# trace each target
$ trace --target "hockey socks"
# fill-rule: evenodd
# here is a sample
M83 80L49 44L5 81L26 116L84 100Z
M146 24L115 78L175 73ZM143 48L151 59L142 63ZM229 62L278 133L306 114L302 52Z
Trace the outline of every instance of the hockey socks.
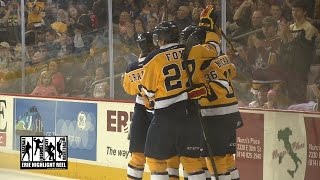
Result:
M231 180L231 176L229 172L221 175L219 175L219 180ZM211 180L215 180L217 179L213 176L212 175Z
M240 180L240 176L239 172L237 168L235 168L230 171L231 176L231 180Z
M179 180L179 169L171 168L167 168L167 171L169 175L169 179L172 180Z
M169 180L169 176L167 172L162 172L164 173L152 173L151 176L151 180Z
M192 173L188 175L188 180L202 180L206 179L204 171L200 171L198 172Z
M142 180L144 169L145 168L138 168L133 166L129 164L128 163L127 171L127 175L128 179L133 180Z
M131 158L128 164L127 171L127 176L129 180L137 180L142 179L143 175L145 162L146 162L145 157L143 153L133 152L131 154Z

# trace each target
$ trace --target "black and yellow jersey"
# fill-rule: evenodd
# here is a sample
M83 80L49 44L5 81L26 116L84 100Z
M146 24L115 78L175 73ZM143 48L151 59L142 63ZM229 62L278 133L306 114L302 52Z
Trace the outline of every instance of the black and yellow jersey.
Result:
M220 42L221 40L219 36L219 35L214 32L207 31L206 34L205 40L205 44L210 44L214 46L218 55L219 56L221 52L221 48L220 46L221 42Z
M123 83L123 87L126 93L127 93L131 95L137 95L139 92L139 88L138 88L141 83L140 80L142 79L144 71L143 67L143 63L142 63L145 58L139 58L139 60L129 64L124 75Z
M139 58L139 60L128 65L127 69L124 75L124 78L122 84L125 91L127 93L131 95L136 95L136 103L139 104L143 105L149 110L153 110L153 106L152 105L147 98L142 96L139 89L141 85L140 79L141 80L142 78L144 73L143 64L144 59L145 61L145 56L144 58Z
M208 62L209 62L215 58L218 57L219 54L216 48L216 47L211 44L200 44L192 47L191 51L189 53L188 57L188 61L187 61L190 72L192 76L192 80L194 84L206 83L204 82L206 82L201 71L204 69L205 65L209 65Z
M214 47L209 44L200 45L194 46L190 52L188 59L194 62L196 68L192 71L192 80L194 84L200 84L205 83L208 93L207 98L202 98L198 100L201 110L202 116L211 116L228 114L233 113L238 111L238 103L234 93L233 87L231 81L236 75L236 70L235 66L231 62L228 56L224 55L217 57L216 56L217 53Z
M187 91L187 86L188 76L186 71L182 63L183 59L182 58L184 47L183 45L179 45L176 43L172 43L159 47L161 48L149 54L144 62L144 72L143 77L141 81L142 86L143 86L142 90L144 94L155 99L155 109L159 109L167 107L177 102L185 100L188 98L186 91Z

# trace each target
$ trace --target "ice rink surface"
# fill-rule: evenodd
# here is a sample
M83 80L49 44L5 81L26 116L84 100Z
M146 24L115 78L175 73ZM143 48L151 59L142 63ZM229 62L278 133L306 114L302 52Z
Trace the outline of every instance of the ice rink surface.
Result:
M1 169L0 167L0 180L72 180L68 178L63 178L59 177L46 175L33 173L25 171L20 170L15 170Z

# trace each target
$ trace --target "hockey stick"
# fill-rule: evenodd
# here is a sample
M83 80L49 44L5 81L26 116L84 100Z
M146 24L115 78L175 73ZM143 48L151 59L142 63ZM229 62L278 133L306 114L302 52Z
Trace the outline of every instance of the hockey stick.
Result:
M217 24L213 24L214 28L214 31L221 34L222 36L226 41L229 45L231 47L232 51L236 52L235 48L234 47L229 38L227 38L226 34L220 29L215 25Z
M196 107L196 112L202 129L203 137L207 147L209 155L209 159L211 164L213 168L214 175L216 179L217 180L219 180L218 173L217 169L216 164L213 158L213 152L211 147L209 143L208 144L206 129L204 122L203 124L202 114L201 116L200 106L197 100L194 103ZM189 86L190 86L189 89L191 89L194 85L192 81L192 75L191 73L187 61L188 63L188 57L190 52L192 48L192 45L186 45L185 50L184 50L182 59L185 66L186 66L185 68L187 73ZM189 38L188 39L189 41Z
M165 12L164 16L164 20L167 21L168 21L168 4L167 0L165 0L165 5L164 3L165 10L164 14Z

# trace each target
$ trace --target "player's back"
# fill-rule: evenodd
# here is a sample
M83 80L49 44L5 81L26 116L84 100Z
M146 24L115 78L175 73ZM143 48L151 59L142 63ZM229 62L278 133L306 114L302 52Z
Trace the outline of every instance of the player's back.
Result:
M153 102L149 102L147 98L142 96L140 92L141 84L140 80L142 79L144 73L143 62L145 59L145 57L141 58L139 58L139 61L134 62L128 65L127 69L124 75L123 83L123 87L126 93L130 94L131 95L136 95L136 103L144 106L147 110L152 111L153 109Z
M140 84L140 80L142 79L144 70L143 68L143 64L138 61L136 61L128 65L127 69L124 75L123 83L123 87L126 93L130 94L131 95L136 95L139 93L139 89L138 88Z
M144 92L150 97L154 97L155 101L155 109L159 109L167 107L177 102L182 101L187 99L187 92L186 94L187 86L188 76L182 64L182 55L185 47L176 43L172 43L164 46L159 49L148 55L145 61L144 68L145 69L143 78L141 82L145 90Z
M215 115L228 114L238 112L238 104L237 99L235 95L233 86L231 81L236 75L236 70L235 66L231 62L227 55L223 55L211 61L208 67L203 70L204 77L207 81L210 89L209 93L208 98L204 98L199 100L200 105L202 109L208 109L206 110L201 110L203 115Z
M238 110L238 103L234 93L233 85L232 85L231 81L236 75L236 70L235 66L231 62L227 55L223 55L216 58L210 58L209 54L204 54L200 55L203 58L197 58L198 54L193 56L192 51L191 52L189 58L195 57L195 61L196 67L195 71L193 75L193 82L197 84L201 83L205 83L208 90L208 96L199 100L199 102L201 109L202 115L206 116L227 114L239 111ZM202 46L206 45L199 45L198 47ZM199 52L198 50L193 52Z

